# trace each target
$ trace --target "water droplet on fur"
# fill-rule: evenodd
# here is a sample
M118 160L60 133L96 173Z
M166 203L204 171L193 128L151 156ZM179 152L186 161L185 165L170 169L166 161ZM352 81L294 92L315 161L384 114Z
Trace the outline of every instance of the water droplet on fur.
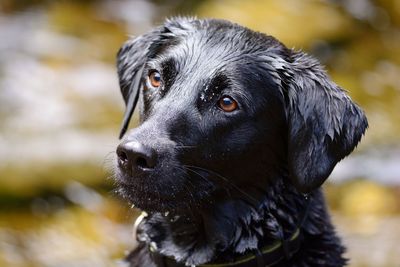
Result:
M156 251L158 248L156 243L154 242L150 242L150 248L154 251Z
M132 203L131 208L135 208L135 204L133 204Z
M176 222L179 218L179 216L175 216L171 218L170 221L171 222Z
M169 214L169 211L168 211L164 213L164 215L166 218Z

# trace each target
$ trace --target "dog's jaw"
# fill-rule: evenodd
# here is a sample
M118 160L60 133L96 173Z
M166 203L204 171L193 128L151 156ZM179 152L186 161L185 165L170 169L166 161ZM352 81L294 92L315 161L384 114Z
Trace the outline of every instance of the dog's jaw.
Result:
M218 256L218 262L229 262L242 255L280 239L281 230L285 236L290 236L296 229L299 223L299 218L305 209L306 201L297 191L281 182L277 182L275 186L270 187L264 199L258 208L253 207L243 200L239 199L219 204L213 207L203 210L196 216L186 213L179 215L156 213L149 214L138 226L139 241L151 246L164 256L170 257L188 266L193 265L198 265L214 261ZM328 251L326 257L319 258L322 263L333 257L340 267L346 262L341 256L344 250L335 234L325 209L322 193L318 190L312 196L310 213L302 230L306 238L310 236L314 243L303 245L302 252L306 254L313 250L315 246L322 247ZM323 240L336 240L337 243L326 242ZM291 215L286 212L287 208L291 209ZM320 240L316 243L315 239Z

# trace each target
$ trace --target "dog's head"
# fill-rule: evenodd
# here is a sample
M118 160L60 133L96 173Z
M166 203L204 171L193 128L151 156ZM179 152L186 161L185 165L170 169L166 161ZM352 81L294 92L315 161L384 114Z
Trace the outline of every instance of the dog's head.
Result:
M153 211L168 211L214 201L225 193L231 197L242 197L264 189L276 179L286 179L301 192L309 192L323 183L338 162L352 151L359 141L368 125L363 113L344 91L329 79L317 61L303 53L290 50L274 38L225 21L177 18L169 21L148 33L128 41L119 51L117 64L121 91L127 106L121 132L122 141L117 150L118 164L116 176L123 194L141 209ZM140 126L125 133L136 104L140 108Z

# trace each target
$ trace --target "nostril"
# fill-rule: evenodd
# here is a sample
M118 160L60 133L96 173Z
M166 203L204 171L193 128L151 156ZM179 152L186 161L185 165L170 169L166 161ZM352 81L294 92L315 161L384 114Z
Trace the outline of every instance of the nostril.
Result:
M118 149L117 152L118 159L119 163L124 164L128 161L128 157L125 151L121 150L122 149Z
M126 161L127 160L127 156L125 152L122 152L118 153L118 156L121 161Z
M149 171L155 167L157 159L156 151L152 148L141 143L136 141L131 141L129 142L125 142L119 145L116 152L118 159L118 164L122 167L128 170L135 171L139 169Z
M152 169L155 167L156 163L156 157L155 153L153 149L149 149L144 153L141 154L136 157L136 166L142 169Z
M147 168L151 168L148 164L147 160L146 159L142 157L138 157L136 160L136 162L137 166L144 169Z

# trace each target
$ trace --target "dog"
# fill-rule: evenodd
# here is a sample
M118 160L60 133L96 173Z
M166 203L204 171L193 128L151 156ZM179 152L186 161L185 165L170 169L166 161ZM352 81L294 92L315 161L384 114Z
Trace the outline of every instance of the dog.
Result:
M117 146L115 175L119 193L129 202L145 212L136 223L137 248L128 255L127 260L132 267L207 266L286 266L345 266L347 261L343 255L345 250L332 225L320 187L338 162L352 152L364 134L368 124L365 114L339 86L332 82L317 60L303 52L290 49L273 37L224 20L178 17L169 20L145 34L129 40L122 46L117 55L117 65L120 87L126 106L120 137L123 141ZM139 105L139 126L127 132L132 113Z

